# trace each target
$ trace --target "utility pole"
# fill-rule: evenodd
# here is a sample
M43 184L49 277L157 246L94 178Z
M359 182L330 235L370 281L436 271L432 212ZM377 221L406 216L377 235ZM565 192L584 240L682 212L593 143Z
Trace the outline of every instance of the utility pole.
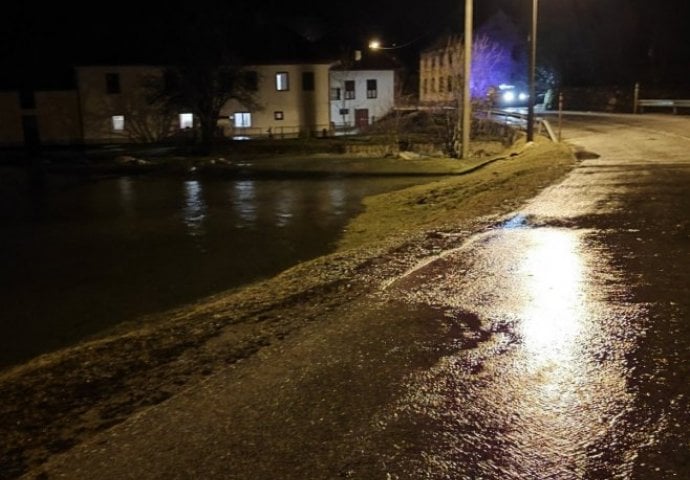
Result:
M532 0L531 5L531 33L529 38L530 42L529 75L529 94L528 105L527 128L527 142L530 142L534 140L534 127L535 119L534 110L536 98L535 78L536 62L537 25L538 7L538 0Z
M462 159L469 159L469 154L471 122L471 74L472 54L473 32L473 0L465 0L465 36L464 67L463 113L462 118Z

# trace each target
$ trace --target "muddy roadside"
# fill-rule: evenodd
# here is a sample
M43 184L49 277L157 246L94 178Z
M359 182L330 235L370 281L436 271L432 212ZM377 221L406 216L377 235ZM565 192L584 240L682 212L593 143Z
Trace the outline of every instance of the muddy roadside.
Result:
M463 175L367 199L365 212L350 224L337 252L297 266L269 280L212 297L192 305L131 324L106 337L42 357L0 374L0 478L15 478L46 461L51 455L67 450L96 433L121 422L137 411L161 402L227 366L251 358L267 346L286 340L308 325L318 323L324 313L348 304L378 288L382 282L404 272L419 260L452 247L476 231L489 227L543 188L563 177L575 164L570 148L541 142L528 148L523 147Z

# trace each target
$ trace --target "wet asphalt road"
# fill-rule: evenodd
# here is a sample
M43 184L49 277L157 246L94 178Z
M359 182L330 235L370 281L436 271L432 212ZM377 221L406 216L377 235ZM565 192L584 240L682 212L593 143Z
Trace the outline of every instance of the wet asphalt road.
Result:
M584 160L563 182L544 191L521 210L492 228L459 240L455 248L430 257L404 275L384 282L376 293L352 299L347 308L320 313L320 319L298 335L264 349L256 357L211 376L208 380L48 461L44 469L49 478L91 479L148 478L288 479L327 478L393 479L689 479L690 475L690 124L688 117L571 115L563 126L566 140L582 148Z

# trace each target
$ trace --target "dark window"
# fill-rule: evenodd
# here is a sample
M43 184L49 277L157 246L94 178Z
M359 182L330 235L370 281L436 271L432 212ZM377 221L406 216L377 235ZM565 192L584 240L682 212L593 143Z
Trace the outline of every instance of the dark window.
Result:
M368 79L366 83L367 87L367 98L372 99L377 98L377 80L375 79Z
M355 82L353 81L345 81L345 99L348 100L355 99Z
M274 114L274 119L277 120L282 120L284 119L284 115L283 111L275 111Z
M120 75L117 73L106 73L105 77L106 81L106 93L111 94L117 94L121 93L120 79Z
M424 79L423 82L423 94L427 94L428 92L428 79Z
M330 99L333 100L341 100L341 89L339 88L331 88L330 93Z
M163 75L164 86L165 92L176 91L179 89L180 82L180 78L177 72L173 70L166 70Z
M453 88L452 76L448 76L447 79L447 86L448 92L452 92Z
M255 71L246 71L245 74L245 78L246 86L249 91L258 91L258 73Z
M349 113L349 109L345 108L343 108L339 110L339 114L342 115L348 115Z
M303 72L302 75L302 85L303 91L314 91L315 87L315 77L313 72Z
M23 109L34 109L36 108L34 92L31 90L22 90L19 92L20 106Z
M237 84L237 75L233 72L229 70L223 69L218 72L218 82L222 91L227 92L232 92Z

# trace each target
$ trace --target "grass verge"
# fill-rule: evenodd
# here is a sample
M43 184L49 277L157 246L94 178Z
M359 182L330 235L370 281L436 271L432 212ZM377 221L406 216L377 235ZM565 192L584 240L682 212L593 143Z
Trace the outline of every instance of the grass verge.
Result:
M550 184L560 179L573 167L575 160L571 148L562 144L554 144L541 139L529 146L522 143L504 157L480 163L441 180L393 192L365 198L365 212L352 221L339 244L339 249L349 249L371 244L408 237L412 234L431 228L440 229L451 227L472 218L509 212Z

